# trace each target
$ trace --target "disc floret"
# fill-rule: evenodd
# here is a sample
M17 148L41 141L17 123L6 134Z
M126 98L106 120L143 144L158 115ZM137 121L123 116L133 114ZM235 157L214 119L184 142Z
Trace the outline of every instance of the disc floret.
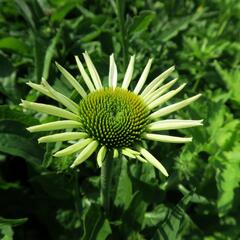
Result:
M112 88L105 88L89 94L87 97L80 102L79 109L80 121L82 125L82 129L92 138L98 140L100 144L105 146L110 149L117 148L131 147L137 142L141 141L141 136L147 123L149 112L146 105L141 98L141 97L127 90L119 88L114 89Z

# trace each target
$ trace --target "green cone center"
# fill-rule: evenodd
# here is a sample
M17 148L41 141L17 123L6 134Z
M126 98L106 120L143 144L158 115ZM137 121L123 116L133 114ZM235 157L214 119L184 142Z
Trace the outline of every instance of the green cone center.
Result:
M104 145L109 148L118 148L129 147L141 140L141 135L147 123L149 112L141 97L127 90L119 88L114 89L110 88L105 88L92 93L91 93L84 99L80 103L79 112L83 130L92 138L98 140L101 145Z

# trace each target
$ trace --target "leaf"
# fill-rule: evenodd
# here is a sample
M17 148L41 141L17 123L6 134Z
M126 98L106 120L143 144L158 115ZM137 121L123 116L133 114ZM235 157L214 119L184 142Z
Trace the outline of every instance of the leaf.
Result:
M240 180L240 174L239 176L240 168L240 153L239 148L237 148L233 151L227 152L223 152L222 155L217 158L216 162L218 169L217 167L216 182L217 180L218 196L217 205L220 217L225 215L231 210L233 202L234 196L234 190L239 186Z
M42 75L44 79L48 79L49 71L49 70L53 56L55 52L56 46L60 39L62 33L62 29L60 28L57 33L55 37L53 38L51 43L47 49L46 52L44 62L43 71Z
M166 218L163 222L158 225L159 226L152 239L155 240L174 240L181 239L181 235L185 227L186 228L187 227L189 222L189 218L187 214L185 213L185 209L191 201L192 199L193 193L191 192L182 198L180 202L171 210L169 212Z
M5 225L17 226L25 223L28 219L28 218L12 219L8 219L1 217L0 218L0 226Z
M188 26L188 25L196 20L202 15L202 11L199 11L192 15L180 18L176 18L172 21L167 24L167 28L160 34L159 38L162 42L166 42L173 38L174 37L181 31L185 30Z
M147 206L146 202L143 201L143 198L141 192L138 191L133 195L129 206L125 212L124 211L123 219L125 231L127 233L129 233L134 230L138 231L141 230L144 218L144 216Z
M76 7L77 4L79 4L79 1L75 0L70 0L72 1L67 1L55 10L56 11L52 14L51 19L52 22L61 22L64 18L72 9Z
M110 225L108 221L103 214L103 213L98 205L94 204L92 204L89 209L84 218L84 234L81 240L103 240L107 239L108 235L111 234L111 230Z
M0 40L0 49L7 50L20 54L22 54L28 57L30 52L28 47L25 42L20 39L19 39L15 37L6 37L1 39Z
M133 23L129 26L129 33L136 35L145 31L146 31L149 26L155 17L155 12L153 11L147 10L143 10L145 11L141 11L139 15L134 17L133 19Z
M144 223L143 221L144 228L147 227L153 227L157 225L166 218L167 215L169 210L167 207L162 204L158 205L153 209L153 210L149 212L145 212L144 217Z
M24 223L28 220L27 218L15 219L8 219L1 217L0 218L0 236L1 240L13 240L13 237L14 233L12 229L12 227L20 225Z
M128 174L128 162L126 158L123 158L121 161L121 166L120 175L117 184L117 189L114 201L114 203L116 206L120 206L124 208L125 209L128 207L131 200L132 192L132 185L131 180Z
M27 160L35 162L39 162L42 158L43 154L42 150L35 140L35 142L32 138L33 136L27 132L26 127L29 123L36 123L37 121L33 119L29 116L29 117L25 116L22 112L15 110L11 109L6 106L0 106L0 151L12 155L21 157Z
M35 30L36 28L35 21L34 23L33 16L31 10L28 6L25 1L21 0L15 0L16 3L19 8L22 12L23 16L31 27L31 28Z

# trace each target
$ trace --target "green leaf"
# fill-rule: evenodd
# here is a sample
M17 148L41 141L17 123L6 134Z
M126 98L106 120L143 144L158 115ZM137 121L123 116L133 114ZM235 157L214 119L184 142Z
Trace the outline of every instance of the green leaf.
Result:
M132 192L132 185L131 180L128 174L128 160L124 158L121 161L121 166L120 175L117 184L117 188L114 203L117 206L123 207L125 209L128 207L131 200Z
M129 233L134 230L138 231L141 230L144 218L144 215L147 207L147 203L143 201L142 193L140 192L136 192L132 197L129 207L127 209L124 213L123 217L124 227L126 234Z
M28 220L27 218L15 219L8 219L1 217L0 218L0 236L1 240L13 240L13 237L14 233L12 229L12 227L20 225L24 223Z
M129 29L129 33L133 34L133 35L141 33L147 30L147 29L155 17L155 12L153 11L147 10L143 10L145 11L141 11L139 15L134 17L133 19L133 23L130 25Z
M27 132L26 127L30 124L38 122L29 116L25 116L22 112L15 110L11 109L6 106L0 106L0 151L10 154L10 155L19 156L27 160L35 162L39 162L42 158L43 154L42 150L35 140L32 139L33 136Z
M218 196L217 205L220 217L225 215L231 210L233 202L234 196L235 196L234 191L239 185L240 181L240 177L239 173L240 171L240 153L239 148L237 148L233 151L227 152L223 152L223 154L217 158L216 165L217 163L217 171L216 178L218 190Z
M193 196L192 192L182 198L180 202L171 210L169 211L168 215L164 221L158 225L159 227L152 239L155 240L178 240L182 239L181 236L182 233L185 228L188 227L189 223L189 218L187 214L185 213L185 209L191 201Z
M143 223L144 227L153 227L157 225L166 218L167 215L169 210L168 209L167 207L162 204L158 205L151 211L147 212L145 212L144 217L144 221Z
M108 221L103 214L103 213L98 205L94 204L92 204L89 209L84 218L84 234L81 240L103 240L107 239L108 235L111 234L111 230L110 225Z
M192 15L180 18L176 18L172 21L167 24L167 28L160 34L159 39L161 39L162 42L166 42L173 38L174 37L181 31L185 30L188 26L188 25L196 20L202 15L202 11L199 11Z
M0 40L0 49L7 50L28 56L30 52L28 47L24 41L15 37L6 37L1 39Z

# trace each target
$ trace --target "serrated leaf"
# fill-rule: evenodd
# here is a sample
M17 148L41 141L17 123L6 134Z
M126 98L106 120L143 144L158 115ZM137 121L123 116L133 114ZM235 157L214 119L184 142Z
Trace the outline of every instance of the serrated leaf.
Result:
M231 210L233 202L234 196L234 190L239 186L240 180L240 174L239 176L240 168L240 151L236 149L236 151L227 152L223 152L223 154L217 158L217 171L216 178L218 190L218 196L217 205L220 217L225 215Z
M155 233L152 239L153 240L173 240L181 239L181 235L183 231L187 226L188 228L189 221L190 223L189 218L185 211L185 209L188 205L191 202L193 193L191 192L182 198L180 202L171 210L169 211L168 215L164 221L164 222L159 224L159 227Z
M137 16L133 18L133 22L129 28L129 33L133 34L138 34L145 31L151 23L153 20L155 16L155 12L153 11L145 10L141 12L139 12L141 13Z
M84 221L84 234L81 240L103 240L107 239L108 235L111 234L111 230L110 225L108 221L103 214L103 213L98 205L94 204L92 204L89 209L85 216Z
M127 208L131 200L132 190L132 185L130 177L128 175L128 161L124 158L123 157L121 164L121 166L120 175L118 179L117 188L114 201L114 204L117 206L123 207L125 209Z

